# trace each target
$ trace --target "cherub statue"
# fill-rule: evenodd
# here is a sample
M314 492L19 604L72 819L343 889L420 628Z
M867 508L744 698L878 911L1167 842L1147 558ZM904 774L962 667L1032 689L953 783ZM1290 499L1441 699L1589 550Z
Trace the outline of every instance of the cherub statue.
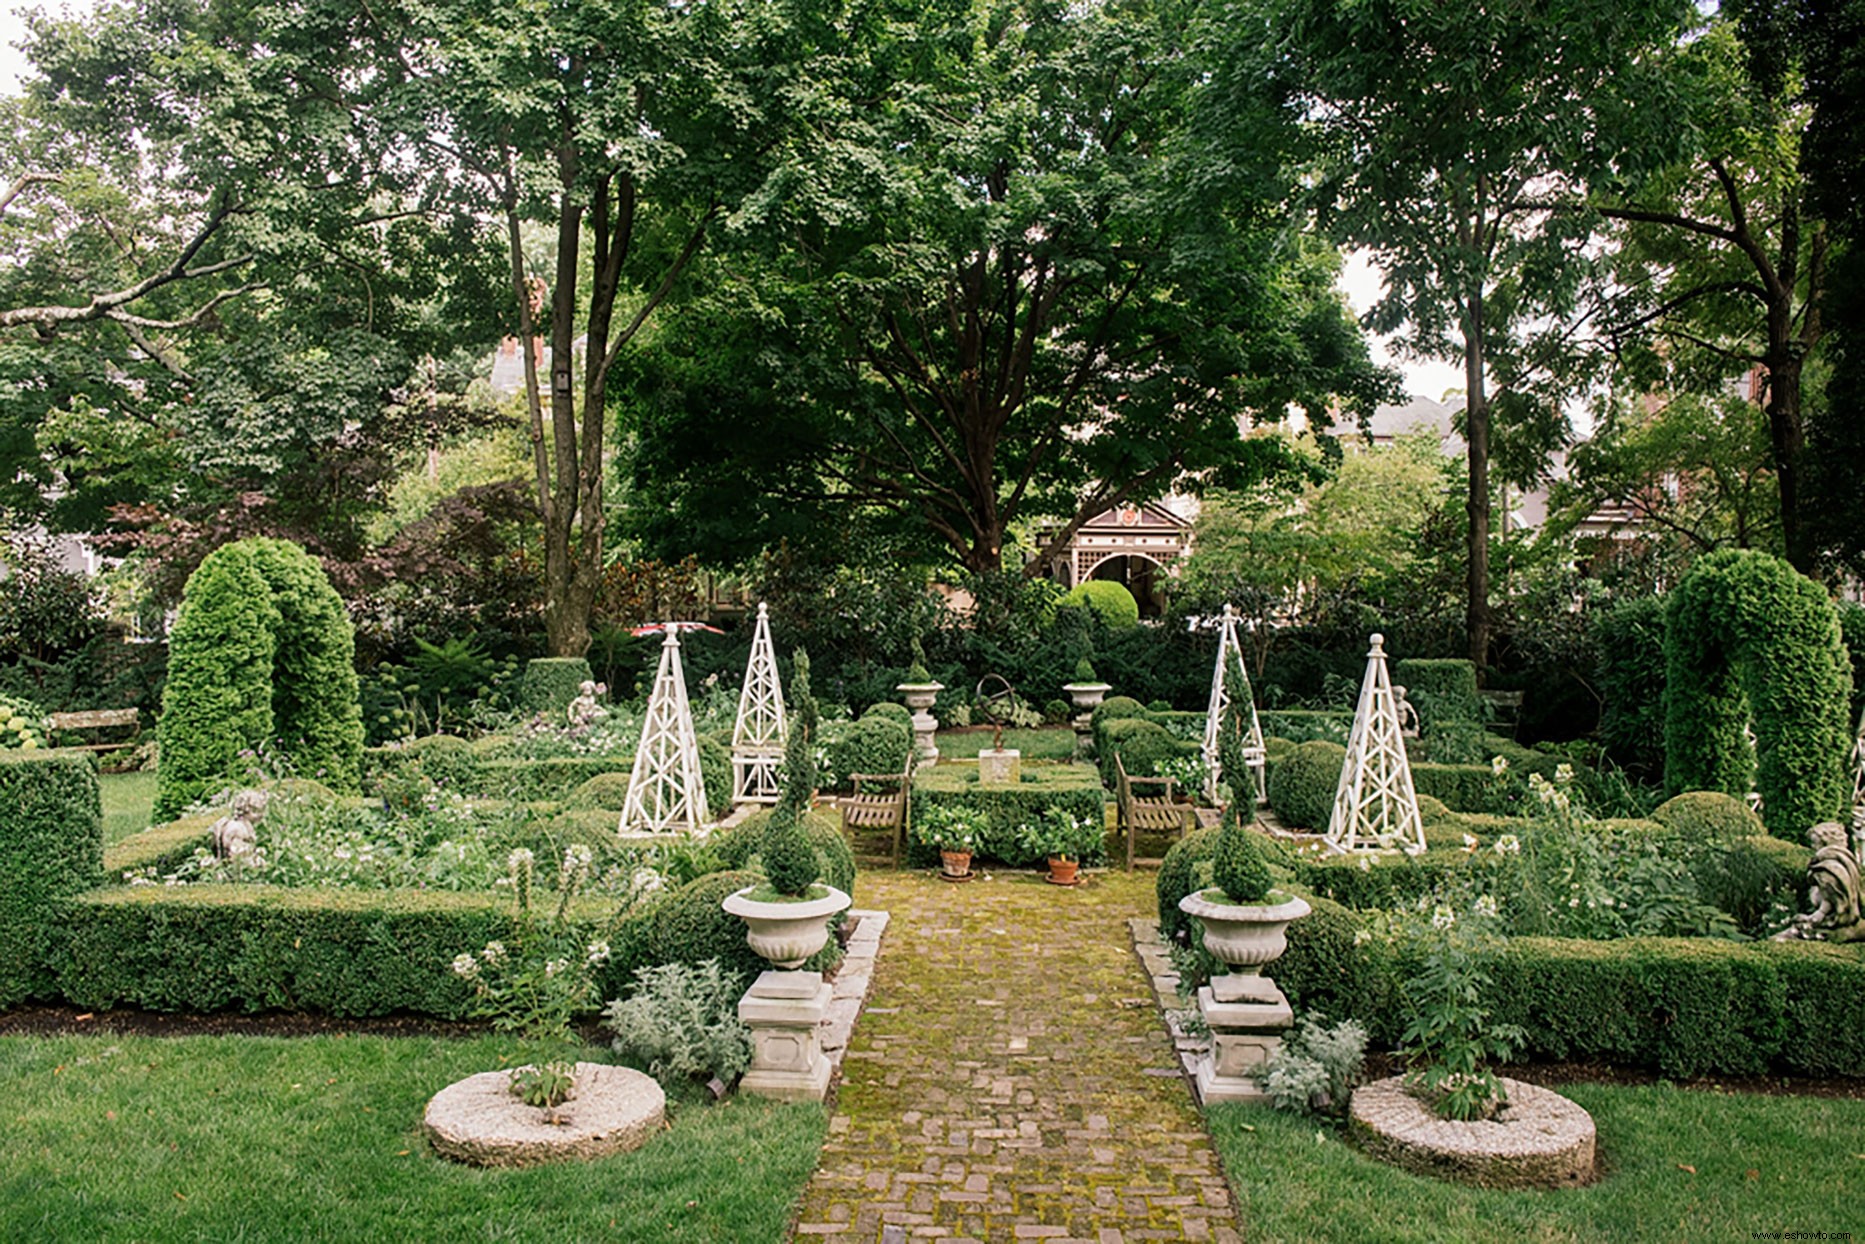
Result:
M1794 924L1777 936L1777 940L1828 940L1842 942L1865 940L1865 924L1861 920L1861 870L1859 860L1850 847L1846 827L1836 822L1822 822L1809 831L1810 845L1814 846L1814 855L1808 866L1808 899L1814 909L1809 913L1795 918Z
M261 790L240 790L233 796L230 814L213 824L212 835L215 855L223 860L249 855L256 847L256 824L263 819L268 803L268 795Z
M580 683L578 696L571 701L567 708L568 723L573 728L586 728L607 717L609 712L598 703L598 697L606 692L606 686L590 680L585 680Z
M1392 689L1394 695L1396 712L1401 728L1401 736L1407 738L1417 738L1420 734L1420 722L1417 709L1407 698L1407 687L1395 684Z

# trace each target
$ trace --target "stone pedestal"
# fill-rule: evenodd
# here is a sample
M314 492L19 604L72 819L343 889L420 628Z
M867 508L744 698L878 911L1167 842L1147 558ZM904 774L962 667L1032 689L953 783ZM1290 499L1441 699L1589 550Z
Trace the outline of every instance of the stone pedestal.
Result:
M936 763L939 753L935 740L937 721L931 712L938 692L943 689L943 684L936 683L900 684L896 689L900 692L907 707L911 709L916 751L920 760L925 763Z
M1111 688L1111 684L1099 683L1071 683L1064 686L1063 690L1068 693L1077 712L1070 722L1076 736L1075 756L1079 758L1089 755L1093 749L1092 721L1094 712Z
M767 971L761 974L738 1004L738 1016L751 1030L754 1045L752 1065L739 1084L744 1093L786 1100L824 1100L833 1067L822 1051L818 1032L830 1008L834 988L817 972L791 971Z
M1021 762L1019 749L985 749L978 753L980 786L997 787L1017 784L1020 780Z
M1272 979L1260 976L1234 974L1214 977L1199 993L1199 1009L1211 1033L1211 1049L1198 1060L1195 1079L1200 1100L1206 1102L1266 1100L1266 1095L1250 1076L1253 1071L1276 1054L1283 1033L1294 1023L1291 1005Z

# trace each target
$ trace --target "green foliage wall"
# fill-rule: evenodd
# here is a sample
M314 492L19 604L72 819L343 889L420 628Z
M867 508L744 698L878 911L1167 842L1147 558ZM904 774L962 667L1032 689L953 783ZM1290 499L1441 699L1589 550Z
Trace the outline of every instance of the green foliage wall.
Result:
M158 730L161 758L154 817L166 820L234 775L241 750L280 746L300 773L348 794L359 791L363 730L354 661L354 631L341 601L316 562L299 547L283 540L253 539L227 545L209 555L190 578L170 641L169 673Z
M580 692L580 683L593 678L589 661L580 658L541 658L528 661L523 675L520 690L520 702L525 712L546 714L561 723L564 711Z
M1154 722L1139 718L1119 718L1108 722L1098 733L1097 751L1102 782L1112 789L1118 780L1115 761L1117 755L1130 777L1157 776L1163 763L1197 753L1198 744L1178 739L1166 728Z
M1657 775L1663 768L1665 659L1664 646L1664 602L1661 597L1649 596L1622 600L1593 622L1593 638L1598 657L1596 679L1602 703L1597 735L1611 756L1623 766L1641 773Z
M1395 662L1391 676L1393 682L1406 687L1409 701L1418 709L1422 727L1427 731L1446 722L1482 722L1485 718L1486 706L1478 690L1475 668L1471 661L1459 659L1409 658Z
M1774 835L1798 841L1811 824L1839 816L1851 796L1845 761L1852 740L1847 717L1852 678L1837 616L1824 590L1778 558L1750 550L1728 550L1702 559L1669 597L1666 616L1665 781L1671 793L1703 788L1742 797L1748 787L1748 754L1742 727L1752 713L1758 742L1757 788L1764 799L1763 820Z
M49 993L53 982L45 967L47 938L62 920L58 913L68 897L96 885L101 879L102 829L101 808L93 764L88 754L0 752L0 1007Z

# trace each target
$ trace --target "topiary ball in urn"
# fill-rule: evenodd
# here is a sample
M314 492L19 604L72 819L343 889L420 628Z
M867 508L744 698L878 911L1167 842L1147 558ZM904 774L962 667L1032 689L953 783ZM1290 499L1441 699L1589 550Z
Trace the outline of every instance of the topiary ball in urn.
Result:
M747 941L753 950L780 968L796 968L828 943L827 920L852 904L849 896L835 887L819 883L820 862L803 829L802 820L816 783L812 744L817 714L809 686L808 655L797 651L792 682L792 701L795 711L785 750L783 791L767 822L760 844L760 856L768 885L738 891L722 901L725 910L747 921Z
M1269 869L1250 831L1243 827L1233 808L1219 832L1213 860L1213 888L1184 896L1179 909L1200 922L1204 947L1237 974L1252 975L1281 955L1286 948L1286 925L1312 910L1303 899L1272 888Z

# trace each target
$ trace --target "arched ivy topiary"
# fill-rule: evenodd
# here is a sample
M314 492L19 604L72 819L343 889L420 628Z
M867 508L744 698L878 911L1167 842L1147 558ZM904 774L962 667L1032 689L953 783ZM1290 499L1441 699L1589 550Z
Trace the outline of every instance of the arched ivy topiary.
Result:
M1747 792L1750 760L1743 726L1752 716L1757 743L1756 786L1763 798L1763 820L1772 834L1800 842L1809 825L1838 816L1851 795L1844 766L1851 740L1847 720L1851 673L1836 614L1824 590L1779 558L1750 550L1729 550L1702 559L1671 595L1666 609L1665 776L1668 791L1715 790L1739 797Z
M363 734L354 659L354 631L343 605L318 563L294 543L258 538L227 545L209 555L190 578L170 641L169 671L158 728L160 755L155 816L167 819L232 776L241 751L279 744L300 776L311 777L342 793L358 793Z

